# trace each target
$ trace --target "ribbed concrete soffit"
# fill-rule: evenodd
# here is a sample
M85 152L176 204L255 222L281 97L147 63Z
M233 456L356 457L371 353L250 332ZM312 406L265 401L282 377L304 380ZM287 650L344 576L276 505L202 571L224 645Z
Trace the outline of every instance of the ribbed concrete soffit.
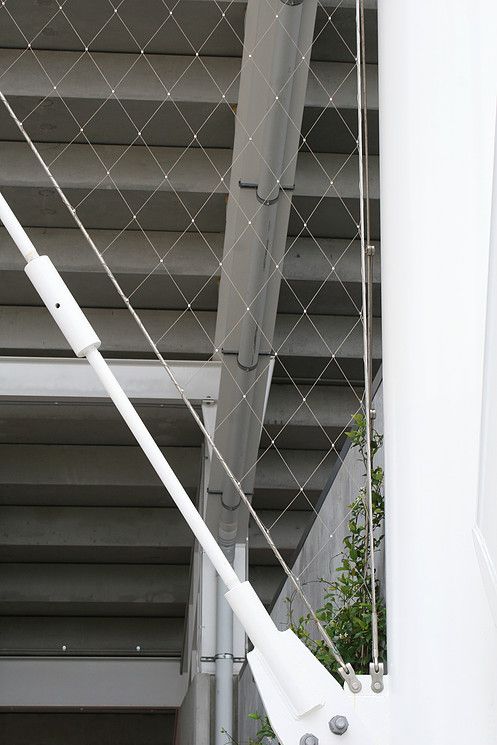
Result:
M49 254L100 336L104 357L132 361L129 371L141 413L188 492L201 503L212 531L224 530L223 504L233 511L235 540L250 539L250 577L265 603L270 604L283 573L267 537L289 563L310 520L321 520L327 537L314 553L336 555L337 522L326 524L315 505L334 467L343 462L342 449L355 414L364 411L364 292L358 116L355 3L307 0L300 6L287 6L279 0L220 1L212 0L87 0L6 0L0 7L0 87L12 111L0 103L0 189L41 253ZM90 386L83 398L63 376L75 374L81 386L89 385L71 363L69 347L27 280L16 248L0 227L0 347L1 365L9 379L0 395L0 654L179 656L183 647L182 626L190 606L192 538L174 505L115 413ZM374 2L366 3L366 72L368 91L370 234L376 248L373 282L373 373L380 362L378 124ZM156 355L172 360L196 407L218 394L212 466L203 478L204 438ZM241 488L268 532L261 531L240 495ZM47 174L47 168L71 204L72 215ZM41 375L39 387L21 383L37 369ZM154 392L148 397L142 381L149 379ZM93 246L75 222L75 216L87 230ZM353 477L357 493L365 485ZM45 169L25 136L32 140Z

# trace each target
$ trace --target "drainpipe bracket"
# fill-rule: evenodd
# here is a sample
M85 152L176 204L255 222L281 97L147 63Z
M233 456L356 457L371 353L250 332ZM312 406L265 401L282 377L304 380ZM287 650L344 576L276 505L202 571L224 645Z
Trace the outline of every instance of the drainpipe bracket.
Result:
M258 184L254 182L248 182L239 180L239 187L247 189L256 189L256 197L259 202L264 205L269 206L273 205L277 202L279 198L279 194L272 199L267 199L260 196L258 192ZM280 186L279 191L294 191L295 185L290 186ZM295 5L296 4L301 4L292 2L287 4Z

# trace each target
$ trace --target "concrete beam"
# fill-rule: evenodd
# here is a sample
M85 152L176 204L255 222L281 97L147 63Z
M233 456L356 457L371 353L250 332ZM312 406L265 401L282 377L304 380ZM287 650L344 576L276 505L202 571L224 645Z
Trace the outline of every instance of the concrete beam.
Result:
M273 440L279 448L325 449L335 443L339 449L344 439L344 430L352 428L352 416L360 409L361 392L348 387L328 385L316 386L312 388L301 386L298 391L294 386L274 384L271 389L261 440L261 445L267 448Z
M277 317L274 341L274 348L281 357L308 357L330 358L333 353L340 359L352 358L362 359L362 342L361 329L356 317L313 316L309 317L291 314L281 314ZM154 339L160 339L158 346L163 354L180 358L198 359L212 354L216 315L210 312L182 313L175 311L161 311L141 310L140 315L147 329ZM0 310L0 350L5 354L33 354L69 355L67 343L45 308L3 306ZM151 353L149 346L127 310L89 309L84 311L102 340L102 351L112 356L143 356ZM374 336L374 356L377 360L381 354L380 325L377 321ZM233 334L222 344L226 354L237 348L235 335Z
M219 234L200 235L188 232L184 235L154 231L145 236L139 231L126 231L96 230L91 234L101 250L112 244L105 256L125 292L132 297L136 307L154 309L185 309L189 301L196 310L215 310L217 306L223 236ZM350 297L360 306L360 268L358 243L337 239L321 239L318 243L310 238L300 237L287 240L278 308L279 312L298 312L307 306L314 313L353 314L355 309ZM49 255L81 304L87 307L119 307L120 302L100 264L83 239L79 230L58 228L43 229L33 228L27 230L40 253ZM5 279L0 288L0 305L36 305L40 300L22 272L24 261L4 229L0 227L0 268ZM376 262L375 291L379 299L379 255ZM159 263L158 256L165 256L164 263Z
M180 617L184 615L188 589L188 566L183 565L56 564L52 563L11 563L0 565L0 615L61 615L76 616L80 615L99 616L159 616Z
M73 190L82 191L94 189L103 196L114 189L114 183L125 193L153 191L204 194L227 194L232 154L225 149L211 148L206 155L198 148L186 149L169 147L151 148L154 158L150 156L143 146L95 145L91 149L90 145L39 144L40 153L47 163L55 161L54 170L61 187L69 193ZM357 157L325 153L313 154L302 152L299 157L294 196L337 199L337 193L344 199L358 199L357 173ZM47 188L47 179L34 159L29 147L23 142L2 142L0 146L0 156L2 163L0 183L3 188ZM372 200L379 200L378 158L374 155L370 160L370 196ZM110 168L111 176L105 175ZM334 188L329 185L332 180Z
M39 51L36 58L32 55L24 55L20 58L18 49L0 49L0 74L5 71L2 77L2 91L7 98L24 99L46 97L56 103L60 96L67 100L78 99L102 101L110 97L112 88L124 106L133 101L162 103L167 98L177 104L185 103L192 104L198 103L223 104L223 110L238 102L241 59L237 57L223 57L205 56L200 63L191 55L153 55L102 53L81 56L81 52ZM356 82L353 62L311 62L311 71L306 92L305 107L328 108L332 95L334 108L357 110ZM372 65L368 67L368 108L378 109L377 90L377 67ZM115 103L114 108L119 117L119 104ZM136 106L132 117L138 122ZM97 114L98 122L101 127L101 115ZM31 101L30 109L37 105ZM121 118L126 118L121 108Z
M100 251L105 252L105 257L116 274L120 276L132 275L140 280L158 267L159 260L158 255L165 258L167 270L175 277L200 277L204 280L211 275L220 276L219 260L222 256L223 233L215 233L203 236L193 232L182 233L178 232L150 231L145 234L137 230L103 230L92 230L92 237ZM91 274L94 283L97 276L103 274L102 266L78 228L44 228L28 227L27 232L40 253L49 255L63 275ZM13 272L23 270L25 263L17 248L5 229L0 227L0 270ZM336 241L335 255L340 256L345 242ZM302 250L303 245L297 241L295 251ZM322 250L327 253L329 242L325 242ZM309 244L306 250L313 250Z
M82 616L149 617L154 616L183 618L188 597L188 565L85 564L23 563L0 564L0 615L63 616ZM270 604L279 582L280 574L279 567L252 567L251 574L255 587L264 604Z
M241 56L246 0L238 0L234 2L207 0L186 0L175 6L173 19L168 19L169 11L168 5L159 12L155 0L143 0L139 7L127 6L119 11L124 23L117 18L109 17L108 8L97 0L87 0L83 8L71 7L70 17L83 41L91 40L90 51L136 52L138 40L150 54L191 54L192 49L206 55ZM54 39L58 49L83 50L83 43L73 31L62 14L53 13L52 6L17 6L15 18L36 49L54 49ZM355 44L353 29L354 15L353 0L325 0L320 3L322 22L327 22L329 8L337 8L332 18L340 36L335 39L330 26L330 33L316 51L320 52L327 42L326 58L350 60L350 53L341 37L352 50ZM6 15L0 31L0 47L25 47L26 40ZM368 28L368 52L372 58L375 50L376 34ZM369 14L375 17L376 0L366 0L365 5ZM150 18L155 18L154 33L150 27ZM125 23L133 30L133 37L128 33ZM103 26L102 33L96 33ZM190 23L193 15L195 23ZM184 29L184 34L177 28Z
M0 442L24 445L41 443L50 445L134 446L136 441L111 402L95 402L80 400L68 402L55 396L50 400L36 401L14 397L10 401L0 401ZM184 403L136 403L137 410L159 447L200 447L203 438L200 430Z
M106 446L0 445L0 505L131 506L171 506L171 501L138 447ZM324 450L283 450L279 453L273 449L260 451L256 477L254 503L259 507L278 509L286 505L298 495L300 486L304 486L307 496L315 501L326 482L336 457L335 453ZM200 448L164 448L165 455L188 492L194 496L197 487L200 467ZM294 509L306 509L310 504L302 497L293 504Z
M119 16L98 0L86 0L84 7L71 7L69 15L77 35L62 13L55 13L52 4L16 7L15 18L25 37L19 33L17 26L5 14L0 33L0 47L26 47L26 37L33 40L33 46L38 49L83 50L85 42L90 42L90 51L137 51L137 41L151 54L190 54L192 49L199 50L205 55L225 55L232 56L238 54L243 36L243 21L245 13L245 3L217 2L210 0L185 0L175 7L174 17L169 19L169 7L165 5L157 6L156 0L143 0L140 6L121 7ZM226 18L222 18L222 12L226 12Z
M188 563L193 541L192 534L181 514L173 508L40 507L28 506L0 506L0 562L89 563L157 563L184 564ZM274 511L259 510L259 516L268 527L276 523L272 535L279 548L285 552L295 549L310 512L288 511L283 515ZM265 541L257 529L253 529L250 545L252 560L256 563L275 563Z
M221 277L219 262L222 257L223 234L212 233L203 237L196 233L160 232L154 231L147 233L147 237L139 231L93 230L91 236L102 252L109 247L106 256L116 276L130 275L140 281L157 267L158 259L150 244L155 246L160 256L164 256L167 271L176 278L185 277L200 277L204 283L210 276ZM360 283L359 241L323 238L318 243L312 238L300 236L287 238L283 268L283 276L290 282L328 282ZM67 277L80 274L91 275L91 283L96 282L96 275L103 275L102 266L84 239L80 231L75 228L41 228L31 227L27 232L40 253L49 255L62 274ZM0 272L22 271L25 263L15 245L4 228L0 226ZM375 284L380 282L380 267L379 244L377 242L375 258Z
M176 708L181 704L187 688L187 676L180 675L180 661L164 659L86 658L64 658L60 659L15 657L0 660L0 708L54 708L58 709L71 708L78 710L119 708Z
M135 441L111 403L80 400L69 402L55 395L51 400L38 401L14 395L9 401L3 400L0 407L1 441L21 445L42 443L46 445L74 445L133 446ZM341 386L322 386L324 395L317 394L311 397L309 405L296 399L297 391L291 389L287 399L283 393L280 402L275 402L266 420L262 434L262 446L267 447L273 439L279 448L321 449L331 445L351 423L350 418L358 409L360 401ZM137 404L137 410L160 447L199 447L202 442L201 432L183 403L166 404ZM336 409L326 409L326 402L333 406L337 398L338 402ZM340 391L346 391L344 403L340 402Z
M295 386L274 384L271 388L265 419L265 427L279 427L287 425L306 428L320 426L333 429L342 428L350 422L352 414L356 413L360 405L360 391L353 392L353 389L328 386L300 386L298 390Z
M138 447L107 446L21 445L0 445L0 501L4 504L57 504L117 506L142 505L171 506L171 499L143 454ZM200 448L165 448L164 453L190 496L195 494L200 474Z
M151 148L152 154L142 146L97 145L94 151L87 145L44 144L40 145L41 156L50 163L55 160L53 171L70 200L78 206L79 216L88 229L121 229L133 226L133 215L137 215L139 225L148 230L220 232L225 228L225 199L232 153L226 148L188 148L160 147ZM300 152L289 230L291 234L310 231L315 237L356 237L358 216L357 159L348 155ZM73 227L72 219L26 145L21 142L0 143L0 158L3 166L0 175L0 186L23 224L50 227ZM378 203L379 195L378 158L371 155L370 164L372 211L372 236L377 238L379 231ZM246 166L243 181L254 182L254 173ZM240 200L243 189L233 186L233 194ZM115 187L126 197L124 202ZM248 227L248 217L242 225Z
M103 617L5 616L0 618L0 655L30 654L35 655L55 655L59 654L76 655L150 655L179 657L182 646L184 622L182 618L152 617L129 618Z
M10 402L2 402L0 410L1 433L0 441L22 445L42 443L46 445L74 445L133 446L135 442L111 404L98 404L87 402L67 403L56 397L52 400L41 403L15 397ZM291 398L281 401L266 418L262 438L262 446L267 447L273 439L279 448L324 448L339 437L344 429L351 426L351 417L359 408L358 398L345 394L346 401L335 411L325 409L325 402L329 399L331 406L344 389L333 386L323 386L331 389L335 395L316 397L311 406L300 404ZM136 407L160 447L189 447L200 446L202 439L200 431L187 409L179 404L165 406L143 405ZM323 407L318 401L318 397L323 399Z
M193 538L185 521L175 508L35 507L0 507L0 561L46 562L149 563L188 564Z

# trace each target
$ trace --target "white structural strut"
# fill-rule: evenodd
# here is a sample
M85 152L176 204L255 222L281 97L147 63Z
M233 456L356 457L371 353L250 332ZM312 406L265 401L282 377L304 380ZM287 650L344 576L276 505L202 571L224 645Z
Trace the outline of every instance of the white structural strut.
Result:
M497 3L493 0L380 0L379 5L379 47L383 350L386 498L386 558L388 617L388 647L391 745L494 745L497 741L497 636L485 594L472 539L477 503L478 461L485 299L488 259L495 106L497 91Z
M16 244L24 259L28 262L33 258L39 256L36 249L15 216L2 194L0 192L0 215L4 226Z
M482 401L482 418L480 444L480 474L477 522L474 529L475 545L490 605L497 625L497 445L497 312L497 121L494 148L494 168L491 228L487 302L483 394Z
M30 258L24 270L77 356L85 356L157 474L168 491L227 588L226 598L254 645L251 664L256 684L260 687L269 716L282 745L298 745L306 735L312 734L322 742L333 742L335 735L330 731L329 722L335 715L346 717L348 721L347 740L351 745L368 745L374 741L355 712L354 703L334 679L291 631L282 632L278 630L249 582L241 582L230 563L168 463L99 351L100 341L49 258L38 254L3 197L0 201L0 218L25 257Z

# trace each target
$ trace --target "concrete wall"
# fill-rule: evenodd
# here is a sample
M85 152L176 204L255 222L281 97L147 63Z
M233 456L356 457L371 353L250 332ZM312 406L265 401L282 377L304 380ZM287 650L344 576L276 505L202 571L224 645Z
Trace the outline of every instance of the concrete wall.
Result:
M356 449L351 449L346 445L342 454L342 465L332 473L329 482L325 488L319 509L319 513L301 546L297 558L292 567L295 574L300 577L306 594L313 608L317 608L323 605L324 588L318 580L322 577L327 579L332 578L339 559L335 557L341 551L342 541L347 531L347 520L348 506L354 499L363 483L364 466ZM247 716L253 712L265 713L249 667L245 665L239 677L238 694L238 745L244 745L257 733L258 723ZM288 627L288 604L286 599L294 594L287 579L279 592L273 607L271 615L278 627L284 629ZM374 405L377 413L375 427L378 432L383 433L383 408L382 389L380 385L374 397ZM303 604L296 598L291 601L295 617L304 614ZM383 452L379 451L375 461L377 465L383 465ZM381 579L383 573L383 567L381 561L377 571ZM317 551L324 546L326 547L316 555Z
M215 676L208 673L199 673L193 678L179 711L175 742L175 745L209 745L214 742L215 710ZM238 707L236 678L234 678L233 704L234 710L234 728L237 729L237 711ZM226 736L226 744L230 744L230 737Z
M176 745L209 745L212 740L213 718L213 705L214 677L209 674L198 674L193 678L179 711L178 722L176 737Z

